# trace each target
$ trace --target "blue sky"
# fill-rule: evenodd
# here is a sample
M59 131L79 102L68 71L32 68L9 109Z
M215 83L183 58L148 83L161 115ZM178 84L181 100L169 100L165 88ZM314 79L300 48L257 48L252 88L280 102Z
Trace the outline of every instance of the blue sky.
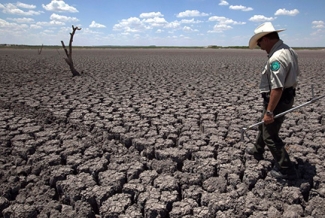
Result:
M68 44L72 25L82 28L75 35L73 45L89 46L94 45L132 45L145 46L149 45L166 46L206 46L210 45L229 46L246 46L256 27L265 21L271 21L276 29L287 29L280 33L280 37L290 46L301 47L325 47L325 17L324 12L325 0L251 0L247 1L239 0L95 0L91 1L83 0L32 0L12 1L0 0L0 44L59 45L62 39Z

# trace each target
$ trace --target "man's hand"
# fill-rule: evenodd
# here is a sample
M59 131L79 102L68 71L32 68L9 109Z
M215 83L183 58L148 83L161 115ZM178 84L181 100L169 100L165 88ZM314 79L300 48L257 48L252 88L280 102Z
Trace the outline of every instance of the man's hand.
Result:
M270 124L274 122L274 116L273 115L269 115L265 113L264 116L263 120L264 124L267 124L265 125Z

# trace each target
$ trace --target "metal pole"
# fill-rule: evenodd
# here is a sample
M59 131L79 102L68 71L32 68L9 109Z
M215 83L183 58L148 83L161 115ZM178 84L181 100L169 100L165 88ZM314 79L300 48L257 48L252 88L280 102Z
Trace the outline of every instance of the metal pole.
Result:
M305 106L314 102L320 99L325 97L325 95L314 98L313 85L312 87L312 91L313 99L307 102L295 107L281 113L277 114L274 118L275 119L284 115L290 112ZM242 128L241 133L241 139L243 142L244 138L244 134L247 129L250 129L256 126L258 126L264 123L264 121L263 121L256 123L249 126L245 128Z

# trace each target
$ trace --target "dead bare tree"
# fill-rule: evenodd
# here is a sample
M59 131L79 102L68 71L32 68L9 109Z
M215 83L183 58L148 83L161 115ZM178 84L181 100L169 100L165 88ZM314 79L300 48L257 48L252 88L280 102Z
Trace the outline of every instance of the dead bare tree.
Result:
M67 50L63 41L61 41L61 43L64 49L67 56L67 58L64 58L67 64L68 64L73 75L74 76L78 76L82 75L74 68L73 60L72 59L72 47L73 37L75 33L76 30L80 30L82 29L78 27L74 27L74 25L72 25L72 29L73 29L72 33L70 33L69 51Z
M43 43L41 47L41 48L38 49L38 54L40 55L42 51L43 47Z

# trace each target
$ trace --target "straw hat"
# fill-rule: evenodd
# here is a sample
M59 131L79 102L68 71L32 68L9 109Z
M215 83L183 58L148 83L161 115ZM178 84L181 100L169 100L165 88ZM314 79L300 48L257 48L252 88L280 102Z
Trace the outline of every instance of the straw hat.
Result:
M254 49L257 45L257 41L262 37L272 32L280 32L286 30L284 29L275 30L271 22L266 22L257 27L254 31L255 34L253 35L249 41L249 47L250 49Z

